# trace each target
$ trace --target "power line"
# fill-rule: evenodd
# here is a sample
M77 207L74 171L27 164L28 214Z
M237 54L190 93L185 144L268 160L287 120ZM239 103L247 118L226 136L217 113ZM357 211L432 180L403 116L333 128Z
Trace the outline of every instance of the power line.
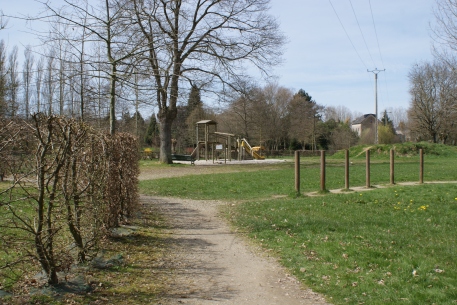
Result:
M376 39L379 53L383 67L385 67L384 65L383 58L381 52L379 41L376 28L373 12L371 2L371 0L369 0L370 12L371 12L372 20L374 28L375 34Z
M374 19L373 8L372 10L371 0L369 0L369 3L372 20L375 33L376 40L377 42L378 50L381 61L383 67L385 67L382 55L378 37L377 32L376 24ZM384 72L384 83L386 90L387 96L387 100L390 100L388 88L387 83L386 75Z
M346 34L346 35L360 60L367 70L368 70L367 66L361 57L355 46L352 41L341 20L336 10L331 1L332 0L329 0L330 5L331 5L333 10L337 17L343 29Z
M375 62L374 61L371 53L369 49L365 38L362 30L358 19L355 11L351 0L349 0L353 13L357 23L359 29L363 39L365 45L370 57L372 61L374 66L376 66Z

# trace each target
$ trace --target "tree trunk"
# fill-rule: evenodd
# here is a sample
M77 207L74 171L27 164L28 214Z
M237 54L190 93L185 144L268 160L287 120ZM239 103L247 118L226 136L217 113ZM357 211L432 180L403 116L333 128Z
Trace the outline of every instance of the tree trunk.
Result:
M160 154L159 161L160 163L173 164L171 156L172 152L171 141L171 129L174 118L170 112L171 111L167 111L162 115L158 115L159 119L160 125L159 123L160 137ZM164 110L160 112L165 112ZM176 111L173 112L176 113Z
M110 83L110 106L109 110L110 132L111 135L114 135L116 131L116 121L115 110L116 104L115 106L116 98L115 96L116 92L116 67L113 63L112 67Z

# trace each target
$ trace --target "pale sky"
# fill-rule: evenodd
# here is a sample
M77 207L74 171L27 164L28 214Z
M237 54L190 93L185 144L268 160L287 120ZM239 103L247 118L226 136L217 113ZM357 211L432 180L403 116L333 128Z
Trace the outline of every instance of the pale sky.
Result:
M430 22L434 22L433 9L435 0L330 0L271 0L271 13L279 19L283 32L290 38L284 55L285 63L274 71L279 77L278 83L296 90L303 89L309 93L317 103L326 106L344 105L352 111L371 113L375 113L374 75L366 70L387 70L378 74L378 109L380 114L385 108L408 108L410 99L408 73L414 63L432 59L431 51ZM344 28L333 10L332 3Z
M377 69L386 71L379 73L378 84L378 110L380 114L385 108L408 108L410 99L409 91L408 73L413 64L426 60L432 60L431 50L430 23L434 21L433 12L434 0L271 0L271 14L277 18L289 42L286 46L283 65L271 72L278 76L278 83L295 91L303 89L309 93L318 104L326 106L344 105L352 111L371 113L375 113L374 74L366 71ZM24 22L10 19L8 29L0 31L0 38L6 41L9 49L14 45L18 45L22 56L23 49L21 45L34 44L32 38L24 32ZM7 14L37 14L40 6L33 0L0 0L0 8Z

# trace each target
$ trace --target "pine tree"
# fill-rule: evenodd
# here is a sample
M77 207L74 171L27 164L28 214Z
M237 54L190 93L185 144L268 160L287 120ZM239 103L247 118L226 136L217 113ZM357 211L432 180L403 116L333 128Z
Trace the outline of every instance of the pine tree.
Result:
M194 85L192 85L187 104L187 116L189 116L193 111L195 109L203 106L203 104L201 100L200 88L199 88Z
M147 145L154 146L158 146L159 136L159 127L155 114L154 112L151 116L149 124L145 135L144 140Z
M187 110L185 123L187 126L187 134L184 140L184 145L187 147L191 147L195 141L195 127L197 122L201 120L205 119L206 114L203 108L203 103L201 99L200 88L193 85L190 92L187 105Z
M383 116L381 120L381 122L383 126L387 126L391 128L392 131L394 131L393 121L392 121L388 115L386 109L383 114Z
M297 95L304 98L306 101L311 102L315 102L311 99L313 98L305 91L306 90L300 89L296 95Z

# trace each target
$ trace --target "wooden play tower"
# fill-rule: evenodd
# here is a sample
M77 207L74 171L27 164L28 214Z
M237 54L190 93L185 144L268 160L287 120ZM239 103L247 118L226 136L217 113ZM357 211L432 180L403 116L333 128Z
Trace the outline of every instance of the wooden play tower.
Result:
M225 163L227 160L232 161L232 143L235 145L234 150L240 160L245 157L245 152L249 155L256 159L262 160L265 158L257 153L256 147L251 147L245 139L236 138L234 134L219 132L217 130L217 123L212 120L202 120L196 123L196 146L191 155L191 157L197 160L204 158L207 162L210 158L214 161L217 153L225 155L224 156Z
M227 133L217 132L217 122L210 120L203 120L196 123L196 147L192 155L195 159L200 160L203 156L206 161L210 158L210 153L213 160L214 160L216 151L224 151L225 160L227 160L227 155L229 160L231 160L231 147L232 139L235 135Z

